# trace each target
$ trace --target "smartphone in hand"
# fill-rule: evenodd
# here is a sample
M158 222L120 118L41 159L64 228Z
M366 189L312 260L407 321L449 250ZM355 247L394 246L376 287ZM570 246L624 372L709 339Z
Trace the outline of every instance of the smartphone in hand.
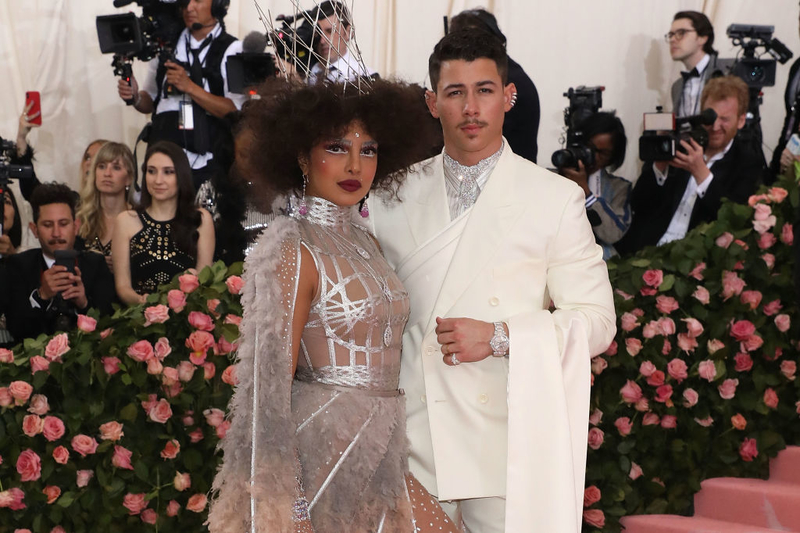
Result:
M38 91L27 91L26 94L26 104L25 102L26 109L31 102L32 104L28 112L28 116L32 116L36 114L36 116L29 121L33 124L41 125L42 123L41 109L40 94Z
M75 270L78 254L78 252L74 250L54 250L55 265L65 266L68 272L75 274Z

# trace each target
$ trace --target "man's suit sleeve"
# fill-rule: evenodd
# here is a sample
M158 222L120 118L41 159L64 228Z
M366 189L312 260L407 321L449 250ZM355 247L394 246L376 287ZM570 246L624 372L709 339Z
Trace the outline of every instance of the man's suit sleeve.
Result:
M750 195L754 194L762 180L764 169L761 159L758 155L740 145L735 147L736 151L730 158L724 158L714 165L711 170L714 174L714 180L704 196L697 198L697 207L702 210L700 220L715 220L723 198L727 198L736 203L746 203Z

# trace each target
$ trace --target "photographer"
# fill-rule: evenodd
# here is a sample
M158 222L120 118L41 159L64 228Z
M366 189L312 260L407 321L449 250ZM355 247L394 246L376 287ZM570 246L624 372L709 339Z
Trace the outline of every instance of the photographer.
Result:
M62 250L73 250L79 224L75 221L75 195L65 184L45 183L36 188L31 197L34 221L30 226L42 247L6 257L0 267L0 315L6 315L8 330L16 342L45 333L68 329L75 325L78 313L85 313L91 307L106 313L110 312L114 294L113 279L102 255L86 252L78 254L70 266L74 271L64 265L56 264L56 252Z
M622 165L625 157L627 141L623 125L619 118L609 112L599 112L591 115L578 125L582 138L587 140L587 144L594 156L589 166L585 166L583 161L578 160L578 169L567 167L558 169L560 174L577 183L585 191L587 216L591 224L596 239L603 249L604 259L608 259L617 253L613 245L623 237L631 222L630 199L631 183L627 180L609 173Z
M674 159L668 162L645 162L642 173L633 190L631 201L633 219L627 234L616 246L620 253L635 252L649 245L661 245L684 237L688 231L702 223L715 220L723 197L737 203L746 203L750 195L754 193L760 182L764 168L762 156L752 151L750 144L737 138L737 132L744 126L749 102L748 86L737 76L725 76L710 80L703 91L701 102L702 109L713 109L718 116L712 126L703 126L708 133L708 146L704 149L693 139L682 139Z
M355 54L351 54L348 47L352 36L352 21L350 13L344 3L333 0L325 0L309 15L312 21L317 20L317 34L314 39L314 50L319 60L311 69L308 79L309 85L325 79L333 83L351 82L356 81L359 77L372 78L379 77L376 72L358 60Z
M795 161L800 161L800 156L786 148L791 135L800 133L800 57L791 66L784 95L786 115L779 139L770 166L770 179L772 180L779 175L786 173L791 167Z
M225 32L223 21L230 0L180 0L182 18L186 27L178 37L174 60L151 61L148 78L141 91L135 77L130 77L130 84L122 79L118 84L119 96L124 100L133 99L135 109L143 114L153 113L149 144L166 139L184 148L191 165L194 184L196 189L211 176L212 170L209 165L213 155L211 151L219 129L225 127L221 118L240 107L246 97L229 92L225 64L228 56L242 52L241 43Z
M717 67L717 54L713 47L714 39L714 29L706 15L696 11L682 11L675 14L670 30L664 37L669 46L671 58L675 61L681 61L687 70L680 73L682 77L673 83L671 91L673 103L673 112L679 117L694 115L700 112L700 98L704 87L709 79L722 74Z

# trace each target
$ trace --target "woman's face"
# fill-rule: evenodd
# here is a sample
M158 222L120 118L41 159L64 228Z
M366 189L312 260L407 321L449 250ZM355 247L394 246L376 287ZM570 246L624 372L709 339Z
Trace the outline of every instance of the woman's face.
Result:
M15 215L15 210L11 198L9 194L5 194L3 198L4 202L3 230L3 234L8 234L13 226L14 219Z
M591 173L595 171L609 166L614 152L614 147L613 138L611 133L604 133L593 136L590 141L595 150L595 163L592 169L587 169Z
M91 169L91 162L95 155L102 145L102 143L93 143L87 147L82 160L81 165L82 172L82 176L87 177Z
M108 162L99 162L95 168L95 185L98 192L110 195L116 195L124 192L126 187L130 186L132 179L127 169L123 164L121 158L116 159Z
M367 133L360 122L353 122L342 137L323 140L312 148L307 162L301 165L309 180L306 190L306 194L323 198L340 206L352 206L364 198L370 189L377 169L378 145L372 136Z
M177 199L178 193L178 182L174 164L170 157L162 153L154 153L148 160L146 166L145 179L147 189L153 200L161 202Z

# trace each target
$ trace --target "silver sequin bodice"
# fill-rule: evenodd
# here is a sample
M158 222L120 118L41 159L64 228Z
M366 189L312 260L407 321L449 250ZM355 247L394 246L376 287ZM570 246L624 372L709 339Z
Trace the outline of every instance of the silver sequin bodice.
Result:
M310 252L319 273L319 284L302 337L296 379L331 385L379 391L397 390L398 386L402 333L409 314L408 296L402 284L384 258L371 236L351 223L352 209L339 207L320 198L306 197L307 215L294 214L300 225L301 244Z

